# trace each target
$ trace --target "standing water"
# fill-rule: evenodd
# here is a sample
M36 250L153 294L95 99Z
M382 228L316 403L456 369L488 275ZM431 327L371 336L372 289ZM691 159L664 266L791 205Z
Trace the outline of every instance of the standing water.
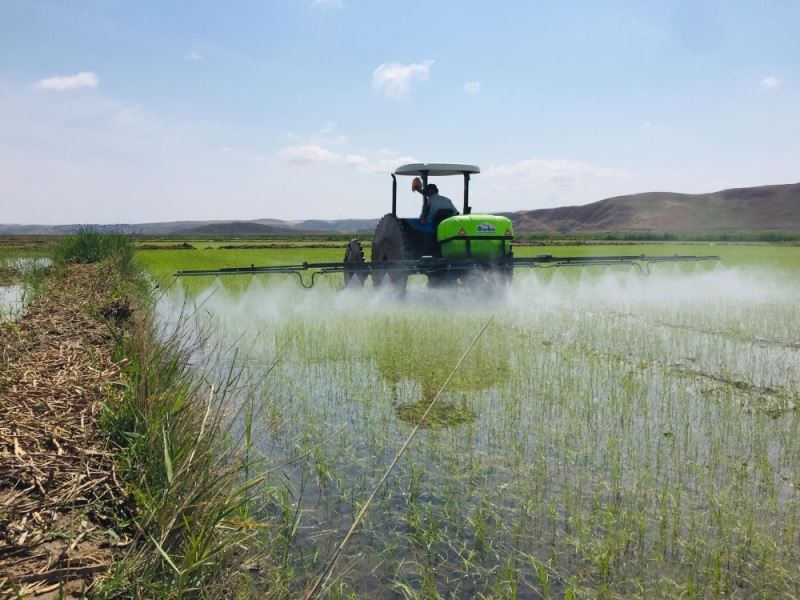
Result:
M16 319L22 311L23 305L23 286L18 284L13 285L0 286L0 320Z
M380 495L338 565L336 585L361 597L520 597L613 594L650 597L668 588L670 594L789 595L800 583L800 439L796 407L800 394L800 282L779 272L683 266L657 268L649 278L614 268L518 275L507 298L413 286L402 299L374 290L301 289L293 284L253 279L178 282L158 306L164 323L190 311L208 343L193 360L233 361L253 384L241 399L269 432L258 443L268 465L273 489L263 515L274 524L268 546L279 553L286 586L299 590L313 578L470 341L492 314L496 319L463 364Z
M27 270L48 266L51 261L44 257L33 258L27 257L21 258L0 259L0 274L11 273L11 283L4 277L0 278L0 320L14 320L20 317L23 311L25 303L25 289L22 284L16 283Z

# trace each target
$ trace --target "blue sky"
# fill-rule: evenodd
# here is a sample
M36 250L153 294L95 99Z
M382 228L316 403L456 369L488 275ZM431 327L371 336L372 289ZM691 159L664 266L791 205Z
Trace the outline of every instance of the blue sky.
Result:
M479 163L483 172L473 182L474 206L488 212L586 203L617 194L659 190L690 192L800 180L800 2L789 2L388 2L357 0L279 0L256 2L37 2L0 0L0 223L125 222L225 218L332 218L381 216L389 207L390 169L406 161ZM412 215L419 203L402 181L400 211ZM444 194L459 197L457 181L440 184Z

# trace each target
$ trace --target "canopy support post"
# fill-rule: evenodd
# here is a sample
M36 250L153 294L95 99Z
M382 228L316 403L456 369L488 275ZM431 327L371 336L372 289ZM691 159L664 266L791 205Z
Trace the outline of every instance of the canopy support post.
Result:
M423 186L422 190L423 200L423 207L421 212L421 216L428 216L428 196L426 192L428 183L428 171L426 170L421 171L422 177Z
M396 216L397 211L396 207L397 203L397 182L395 174L391 175L393 181L392 184L392 216Z
M466 172L463 173L464 179L464 187L463 210L463 215L467 215L471 213L471 209L469 205L469 192L470 174Z

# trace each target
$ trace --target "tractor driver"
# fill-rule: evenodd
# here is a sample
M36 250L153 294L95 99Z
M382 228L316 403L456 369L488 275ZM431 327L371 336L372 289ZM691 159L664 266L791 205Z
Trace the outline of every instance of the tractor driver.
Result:
M425 223L430 222L434 225L444 217L448 217L458 214L457 210L450 199L439 194L438 187L434 184L428 184L423 188L422 180L417 176L412 182L412 189L413 191L422 193L424 198L422 210L420 216L420 222ZM446 213L446 215L441 215L438 213Z

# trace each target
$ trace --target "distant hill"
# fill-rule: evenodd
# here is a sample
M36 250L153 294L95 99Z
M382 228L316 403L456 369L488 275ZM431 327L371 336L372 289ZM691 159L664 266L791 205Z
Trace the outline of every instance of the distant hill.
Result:
M626 232L703 233L800 231L800 183L731 189L705 194L683 194L664 192L652 192L614 197L585 205L504 213L513 220L516 233L559 233ZM295 233L316 234L334 233L341 234L372 233L377 223L377 219L307 220L287 221L264 218L250 221L213 220L104 225L94 226L103 231L120 231L146 235L278 235ZM74 232L80 225L0 225L0 235L17 234L64 234Z
M378 219L343 219L341 220L309 220L289 222L284 222L285 225L289 225L292 229L311 232L346 233L365 232L373 232L377 225ZM258 222L268 222L265 220L258 220Z
M614 197L585 205L515 212L506 214L514 223L516 232L525 233L548 232L558 233L644 231L685 233L751 231L781 231L800 230L800 183L731 189L705 194L683 194L663 192L654 192Z
M232 222L211 223L180 230L181 235L207 235L211 234L224 235L289 235L295 232L291 228L267 225L252 221L230 221Z
M81 227L88 226L102 231L121 232L143 235L283 235L298 233L315 234L343 234L372 232L377 224L378 219L307 220L286 221L265 218L248 221L213 220L209 221L184 221L129 224L110 224L96 225L92 224L40 225L0 224L0 235L62 235L72 233Z
M72 233L82 227L91 227L100 231L109 232L120 232L136 234L161 235L175 234L191 228L206 225L230 223L230 221L219 221L181 221L134 224L121 223L115 224L76 224L54 225L36 225L0 224L0 235L62 235Z

